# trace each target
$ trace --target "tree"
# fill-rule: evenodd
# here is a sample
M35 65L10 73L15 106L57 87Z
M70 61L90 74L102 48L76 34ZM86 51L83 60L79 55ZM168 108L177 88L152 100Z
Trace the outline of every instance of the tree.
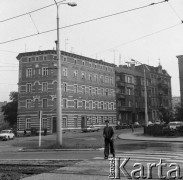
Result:
M159 114L160 120L166 122L164 123L168 123L173 120L173 115L172 111L169 110L171 109L167 109L163 107L159 108Z
M175 114L174 112L175 120L178 121L183 121L183 107L180 103L179 105L175 106Z
M17 121L17 117L18 101L18 92L10 92L9 99L12 100L5 105L1 107L1 111L3 112L4 117L4 121L8 122L11 125L9 126L13 126L16 125Z

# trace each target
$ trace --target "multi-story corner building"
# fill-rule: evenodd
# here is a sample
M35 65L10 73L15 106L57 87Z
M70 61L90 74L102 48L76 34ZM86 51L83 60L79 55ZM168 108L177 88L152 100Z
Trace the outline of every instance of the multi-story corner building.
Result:
M180 96L181 106L183 103L183 55L179 55L181 56L177 56L178 60L179 74L180 89Z
M170 110L172 109L171 96L171 78L167 72L159 65L158 67L153 67L148 65L144 65L136 66L132 63L131 66L121 66L116 68L116 80L117 114L117 120L120 123L125 123L130 124L136 122L136 121L142 124L145 123L145 99L144 92L145 88L144 83L144 67L145 69L146 76L147 98L147 105L148 115L149 121L153 122L159 118L159 108L163 107Z
M62 65L62 128L81 128L81 121L86 120L87 124L102 125L107 118L111 123L116 124L116 109L115 86L115 65L107 63L101 60L93 59L75 54L62 51L61 55ZM39 120L38 113L41 109L43 113L42 118L42 127L46 128L52 132L56 132L56 99L57 77L57 56L55 50L44 50L46 51L41 51L20 53L17 57L19 61L19 91L18 114L17 125L20 130L33 128L31 127L39 128Z

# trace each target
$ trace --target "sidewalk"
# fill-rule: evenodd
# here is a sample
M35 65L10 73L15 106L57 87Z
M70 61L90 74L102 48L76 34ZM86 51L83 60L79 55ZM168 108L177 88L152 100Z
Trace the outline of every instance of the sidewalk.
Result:
M109 176L110 168L110 164L109 160L99 159L93 159L89 160L85 160L78 163L72 166L60 168L48 173L45 173L28 177L23 179L24 180L75 180L106 180L110 179ZM144 136L142 132L137 132L131 133L133 132L129 133L126 133L118 135L118 138L126 140L148 141L167 142L183 142L183 137L156 137ZM121 179L125 180L128 178L122 177L120 177Z
M60 168L48 173L45 173L28 177L23 179L24 180L107 180L109 179L108 175L109 176L110 167L109 160L105 160L102 159L98 160L89 160L83 161L78 163L73 166Z
M132 133L126 133L118 135L118 138L125 140L129 140L142 141L150 141L165 142L183 142L183 137L156 137L148 136L144 136L142 132L132 132L134 133L130 132Z

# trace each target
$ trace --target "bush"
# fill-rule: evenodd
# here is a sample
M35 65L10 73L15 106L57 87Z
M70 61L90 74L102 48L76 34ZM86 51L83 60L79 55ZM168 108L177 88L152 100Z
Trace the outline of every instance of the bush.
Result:
M170 129L166 124L153 124L155 125L151 125L147 127L144 127L144 133L145 135L158 136L174 136L183 135L183 127L178 128L180 129L174 130Z

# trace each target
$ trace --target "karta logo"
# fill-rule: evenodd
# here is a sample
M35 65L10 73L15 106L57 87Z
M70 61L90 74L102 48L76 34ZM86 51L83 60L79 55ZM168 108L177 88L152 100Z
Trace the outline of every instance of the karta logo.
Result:
M146 163L146 165L145 165L141 163L137 163L137 162L132 165L134 166L130 168L131 171L129 172L125 167L130 160L130 158L125 158L123 159L119 157L114 157L116 158L111 158L109 159L110 163L110 173L109 178L112 179L120 179L121 175L122 175L129 179L141 179L139 178L146 179L153 179L152 173L152 169L154 169L156 168L157 175L159 178L160 179L182 179L182 177L180 174L180 166L176 163L172 163L168 164L163 162L161 158L158 163ZM163 174L163 167L166 168L164 167L168 168L168 170L167 172ZM147 172L145 176L145 168Z

